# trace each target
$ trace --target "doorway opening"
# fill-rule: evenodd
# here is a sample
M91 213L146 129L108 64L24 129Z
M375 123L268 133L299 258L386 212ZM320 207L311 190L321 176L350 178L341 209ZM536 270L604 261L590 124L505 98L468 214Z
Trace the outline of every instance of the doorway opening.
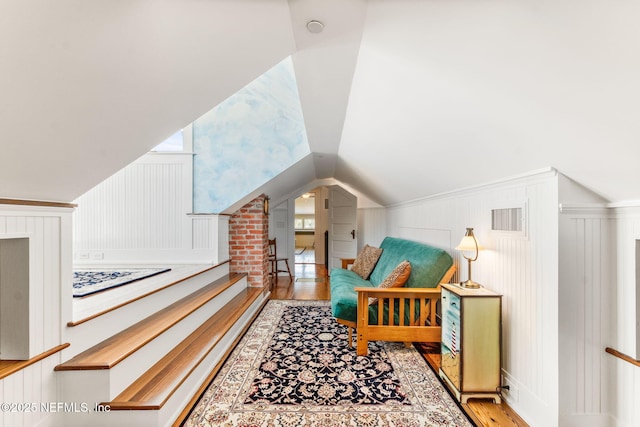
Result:
M327 203L328 191L326 187L318 187L295 199L293 218L293 225L295 248L295 280L292 285L282 288L278 286L272 296L274 298L305 299L319 299L324 300L329 299L330 292L327 271L325 264L326 257L325 253L328 218Z
M295 237L295 264L316 264L316 195L314 191L310 191L295 199L294 227Z

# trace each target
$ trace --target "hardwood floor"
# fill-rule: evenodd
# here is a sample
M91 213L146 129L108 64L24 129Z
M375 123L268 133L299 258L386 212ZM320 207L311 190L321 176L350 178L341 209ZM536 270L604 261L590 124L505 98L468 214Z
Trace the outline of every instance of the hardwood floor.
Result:
M312 264L295 264L295 271L293 280L285 276L280 277L272 290L272 299L283 300L330 300L329 280L326 268L322 265ZM489 400L477 399L470 399L468 404L461 406L477 426L498 426L529 427L504 401L501 405L496 405ZM431 344L417 345L416 348L423 353L427 361L436 372L440 361L439 347Z
M282 300L330 300L330 294L329 281L326 269L323 265L309 264L295 264L293 281L286 276L279 276L276 286L273 287L271 299Z

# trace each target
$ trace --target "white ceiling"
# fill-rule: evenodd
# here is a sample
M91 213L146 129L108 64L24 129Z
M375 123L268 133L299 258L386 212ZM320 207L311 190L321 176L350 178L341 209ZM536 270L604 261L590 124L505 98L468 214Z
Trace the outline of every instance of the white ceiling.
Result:
M515 2L506 0L211 0L99 2L16 0L4 5L0 18L0 126L2 130L0 162L0 197L71 201L196 118L290 54L293 59L312 154L265 186L272 197L283 198L329 178L385 205L432 195L551 166L612 202L640 199L640 142L640 25L640 3L635 0L524 0ZM326 24L322 34L309 34L304 25L313 18Z

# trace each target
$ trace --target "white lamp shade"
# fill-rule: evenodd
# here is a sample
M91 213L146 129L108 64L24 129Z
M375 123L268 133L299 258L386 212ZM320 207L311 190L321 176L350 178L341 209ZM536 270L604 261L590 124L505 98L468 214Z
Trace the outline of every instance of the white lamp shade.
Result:
M468 227L465 234L460 243L455 249L463 252L463 256L468 262L468 279L466 282L462 282L460 286L467 288L479 288L480 285L472 281L471 276L471 265L472 261L476 261L478 257L479 246L473 232L473 228ZM467 251L473 251L473 256L468 256L464 252Z
M459 245L455 248L456 250L465 251L474 251L479 248L478 247L477 242L474 237L475 236L464 236L461 241Z

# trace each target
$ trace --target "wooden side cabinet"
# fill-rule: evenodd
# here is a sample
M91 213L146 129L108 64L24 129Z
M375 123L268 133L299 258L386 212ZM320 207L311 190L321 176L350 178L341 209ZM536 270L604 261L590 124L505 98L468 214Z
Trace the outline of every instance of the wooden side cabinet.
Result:
M463 288L454 284L442 284L442 327L440 376L460 402L466 403L469 398L492 398L497 403L502 403L499 391L501 362L501 296L484 288L472 289Z

